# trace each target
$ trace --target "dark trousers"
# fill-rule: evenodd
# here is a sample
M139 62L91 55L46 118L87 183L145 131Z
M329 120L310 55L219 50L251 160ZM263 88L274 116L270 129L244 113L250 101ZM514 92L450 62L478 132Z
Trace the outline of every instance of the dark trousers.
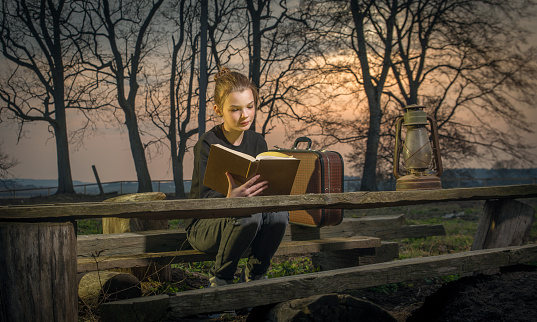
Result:
M203 252L216 254L215 263L209 274L228 281L232 281L240 258L251 245L251 250L246 269L247 274L251 277L265 274L270 266L270 262L282 241L289 218L288 212L277 212L273 213L259 213L248 217L232 218L200 219L193 223L187 231L188 240L195 249Z

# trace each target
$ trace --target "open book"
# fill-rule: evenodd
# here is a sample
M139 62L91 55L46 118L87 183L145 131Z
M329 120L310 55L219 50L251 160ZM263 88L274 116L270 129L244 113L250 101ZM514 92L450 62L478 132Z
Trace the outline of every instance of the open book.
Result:
M257 182L268 181L268 188L263 191L263 195L289 195L301 160L280 152L270 151L259 154L256 158L241 152L235 151L219 144L213 144L211 146L203 184L208 187L227 196L228 188L228 180L225 173L228 172L232 175L237 185L241 185L257 174L261 175Z

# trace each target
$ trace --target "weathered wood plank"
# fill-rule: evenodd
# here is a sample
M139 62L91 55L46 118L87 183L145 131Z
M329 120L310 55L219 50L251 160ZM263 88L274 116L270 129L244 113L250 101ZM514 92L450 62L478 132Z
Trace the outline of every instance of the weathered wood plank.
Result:
M179 251L138 254L111 256L88 257L78 258L78 273L99 270L105 270L119 268L125 268L147 266L153 263L160 265L166 265L176 263L214 260L214 254L207 254L192 249ZM308 253L314 253L326 251L342 250L360 248L370 248L379 247L381 243L380 239L373 237L356 236L349 238L333 238L320 240L302 241L292 241L282 242L276 253L277 256L284 255Z
M403 214L392 216L371 216L359 218L345 218L342 223L336 226L326 227L321 228L320 234L321 238L328 238L337 236L342 237L346 237L356 235L361 235L378 237L384 240L388 240L406 238L417 238L424 237L445 235L445 230L443 225L406 225L406 220Z
M533 207L515 200L492 200L486 202L484 208L484 213L480 220L471 249L473 250L494 248L523 245L528 241L534 217L535 211Z
M77 250L79 257L88 257L92 254L103 256L125 255L129 254L163 252L191 249L183 229L159 230L105 235L101 234L87 235L78 235ZM403 238L414 238L445 235L445 228L441 225L416 225L406 226L404 214L384 216L371 216L359 218L344 218L340 225L320 228L321 239L340 237L367 236L380 238L384 240ZM291 241L291 225L289 225L283 241ZM306 239L319 239L311 237Z
M407 259L403 260L301 275L285 277L197 290L158 296L118 301L101 305L101 318L105 321L119 322L118 318L133 321L139 320L156 321L165 318L173 318L208 312L219 311L277 303L293 299L309 297L313 295L336 292L341 292L408 280L453 274L462 274L480 270L513 265L537 260L537 244L488 250L482 250L429 257Z
M182 229L174 230L158 230L111 234L79 235L77 239L77 251L78 257L88 257L93 254L97 256L106 256L123 255L139 253L149 253L174 251L191 248L186 238L186 232Z
M178 200L166 200L146 202L106 203L88 203L34 206L6 206L0 207L0 221L15 221L42 220L46 218L68 218L77 219L103 217L111 217L153 219L209 218L233 216L245 216L263 211L273 211L303 209L329 208L360 209L422 204L446 201L481 200L504 198L508 199L537 197L537 185L514 185L509 186L470 188L463 188L431 190L358 192L280 196L264 196L249 198L221 198Z

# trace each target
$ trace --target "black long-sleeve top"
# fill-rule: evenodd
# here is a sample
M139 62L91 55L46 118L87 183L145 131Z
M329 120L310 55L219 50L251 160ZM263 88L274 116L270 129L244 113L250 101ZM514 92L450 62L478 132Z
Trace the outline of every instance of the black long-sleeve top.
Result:
M225 196L220 193L209 188L203 185L204 176L211 144L219 144L240 152L245 153L254 157L263 152L268 150L267 144L264 138L258 133L252 130L248 130L244 132L244 136L240 145L236 147L226 139L221 127L223 125L218 125L202 135L200 139L196 144L194 148L194 165L191 188L189 198L193 199L202 198L220 198ZM188 228L196 219L185 219L185 227Z

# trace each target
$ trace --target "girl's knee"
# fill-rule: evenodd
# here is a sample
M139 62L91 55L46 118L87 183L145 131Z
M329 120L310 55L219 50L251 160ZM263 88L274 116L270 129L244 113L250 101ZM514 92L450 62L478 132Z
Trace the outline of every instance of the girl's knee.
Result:
M254 214L250 216L237 218L236 223L239 226L247 227L248 226L254 226L259 227L262 223L262 215L258 213L259 214Z
M289 214L286 210L281 212L275 212L266 214L267 218L267 222L273 224L283 224L287 225L289 222Z

